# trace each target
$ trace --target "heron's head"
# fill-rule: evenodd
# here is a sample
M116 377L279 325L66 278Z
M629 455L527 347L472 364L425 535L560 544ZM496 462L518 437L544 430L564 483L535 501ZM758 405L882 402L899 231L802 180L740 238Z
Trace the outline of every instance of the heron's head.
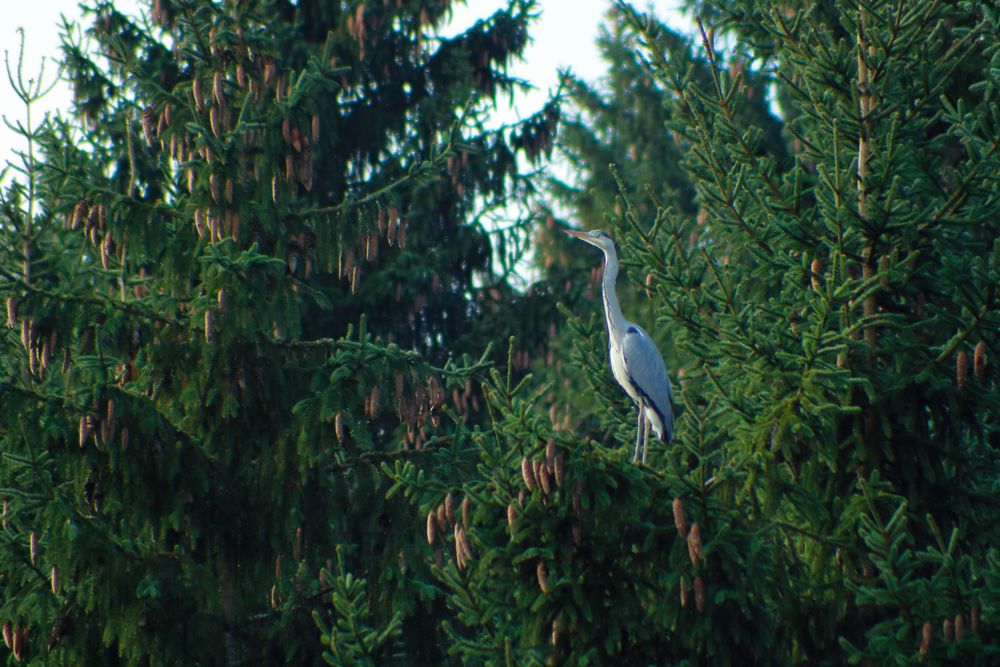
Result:
M606 253L614 254L615 249L614 242L610 235L603 230L597 229L596 230L584 231L566 230L566 234L600 248Z

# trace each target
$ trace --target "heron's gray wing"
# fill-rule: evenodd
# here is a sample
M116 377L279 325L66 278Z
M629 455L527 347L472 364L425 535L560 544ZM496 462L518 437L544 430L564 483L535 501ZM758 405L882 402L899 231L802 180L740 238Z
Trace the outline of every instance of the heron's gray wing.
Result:
M673 420L671 400L672 392L670 381L661 355L653 342L641 328L635 325L628 325L622 343L625 368L633 384L646 400L659 414L664 426L663 439L669 441L673 434Z

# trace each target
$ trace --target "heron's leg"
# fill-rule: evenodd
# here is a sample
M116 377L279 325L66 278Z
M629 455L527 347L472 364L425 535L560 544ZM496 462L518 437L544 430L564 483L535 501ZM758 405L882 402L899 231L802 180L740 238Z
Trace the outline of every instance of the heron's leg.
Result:
M636 438L633 458L633 462L637 462L639 460L643 425L645 419L644 406L644 400L640 397L638 404L637 437Z
M642 463L645 464L647 459L647 453L648 443L651 425L651 420L645 417L644 413L643 425L644 423L643 434L643 442L642 459Z

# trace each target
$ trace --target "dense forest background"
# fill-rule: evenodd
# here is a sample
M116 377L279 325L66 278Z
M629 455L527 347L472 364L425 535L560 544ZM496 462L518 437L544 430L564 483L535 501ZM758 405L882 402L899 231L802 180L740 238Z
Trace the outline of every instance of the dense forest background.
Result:
M0 615L8 664L65 665L996 664L1000 659L1000 374L1000 115L1000 14L992 3L717 0L687 3L698 32L679 34L640 7L610 2L600 41L606 73L567 73L557 94L527 119L505 126L493 122L499 104L522 83L507 72L526 46L540 2L516 0L454 37L440 38L450 0L154 0L141 20L120 13L110 0L88 0L82 31L67 30L61 59L75 95L72 110L20 127L29 144L0 200L0 291L7 313L0 335ZM604 228L616 238L624 266L618 289L626 313L656 337L674 384L675 439L653 445L648 465L631 463L635 409L610 375L600 295L600 253L561 234L577 228ZM39 92L13 80L15 91L30 107Z

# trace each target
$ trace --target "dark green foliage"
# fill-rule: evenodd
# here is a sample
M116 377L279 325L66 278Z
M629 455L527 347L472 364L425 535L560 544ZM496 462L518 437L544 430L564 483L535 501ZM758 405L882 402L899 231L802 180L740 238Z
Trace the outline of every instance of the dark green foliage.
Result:
M1000 128L995 105L1000 18L990 3L773 3L745 0L696 3L702 20L693 40L619 2L601 41L612 72L605 90L568 78L571 112L561 151L583 167L583 186L552 183L554 195L586 226L612 232L631 280L619 288L625 310L659 340L673 380L677 437L651 447L650 466L631 463L635 410L610 375L598 293L598 252L562 239L560 220L488 233L482 221L506 202L536 194L514 157L536 164L550 151L561 111L554 103L517 127L486 131L491 99L515 86L504 65L524 47L533 2L518 2L451 40L434 39L448 3L156 1L150 26L96 3L89 33L100 55L68 40L65 61L76 92L75 116L31 129L33 159L0 202L0 288L13 324L0 335L0 496L5 500L0 543L0 611L22 656L37 664L670 664L689 665L996 664L1000 642L998 307L1000 275ZM527 236L532 231L545 279L519 295L508 280Z
M476 509L462 527L473 556L437 572L462 623L449 623L456 652L469 662L575 664L993 664L997 659L998 408L996 376L1000 234L996 174L1000 164L995 96L998 18L990 3L905 5L843 2L788 4L736 0L696 5L708 21L690 44L627 5L618 6L609 91L598 93L577 85L574 97L595 121L570 117L567 151L587 157L587 190L558 189L586 224L611 230L632 276L648 277L646 314L635 302L636 287L620 287L626 312L662 337L674 380L678 435L668 449L656 448L650 469L626 462L634 433L633 409L610 377L593 273L588 316L571 289L563 358L574 392L564 392L559 371L540 389L495 380L487 389L493 424L476 438L483 459L477 477L460 482ZM567 485L580 480L585 505L574 506L567 489L525 492L520 459L542 460L549 440L565 458ZM581 291L599 257L570 249L546 232L543 255L555 286L571 278ZM667 509L676 497L701 529L704 559L694 566ZM426 512L441 501L442 492L403 466L396 475ZM679 603L679 581L697 575L707 596L701 614ZM630 132L641 138L660 122L665 130L636 145L635 160L621 159ZM618 77L630 60L622 42L638 45L632 56L645 77ZM638 147L681 159L651 169ZM554 402L573 419L537 416ZM604 432L597 444L583 433L595 427ZM516 520L508 530L505 509L511 502Z
M484 387L493 423L473 438L481 454L480 478L448 489L456 506L468 502L469 511L455 512L455 521L438 521L441 488L407 464L397 464L393 474L435 525L436 570L457 618L446 622L453 654L464 662L519 665L528 664L731 664L745 659L755 664L785 664L788 655L772 648L779 628L767 619L765 601L788 592L784 584L775 585L773 549L738 512L721 504L713 490L717 482L704 478L710 462L683 473L690 460L700 460L704 453L688 447L674 449L661 474L630 464L628 451L610 450L589 439L554 430L533 408L539 397L530 395L524 382L515 388L494 372L492 383ZM682 497L690 526L698 522L703 544L698 558L691 557L688 541L680 537L672 517L672 499ZM458 558L463 538L472 555ZM680 604L682 586L687 589L685 604Z
M32 161L2 201L0 291L15 312L0 339L0 446L4 528L0 545L0 620L31 632L25 655L36 664L320 664L323 647L314 616L337 631L369 624L387 633L370 660L435 663L443 655L418 534L407 530L412 510L399 499L387 499L379 463L450 449L465 420L481 419L469 402L488 339L516 322L494 314L510 302L504 266L491 252L497 233L469 221L531 188L514 161L525 132L552 135L558 116L550 110L515 128L483 129L493 98L517 85L504 71L525 46L533 3L519 0L449 40L435 37L449 14L448 2L363 3L155 0L147 20L134 20L102 0L88 6L85 45L67 25L64 59L75 97L73 115L32 129ZM337 578L319 573L338 552ZM460 400L448 417L443 404L453 389ZM483 284L502 288L490 303ZM328 648L348 663L359 655ZM39 552L29 559L29 540L37 538ZM49 590L53 569L61 585Z
M368 625L370 614L365 580L356 578L349 571L345 574L338 549L338 574L334 578L328 569L322 572L321 579L324 583L332 581L330 598L336 618L333 626L328 626L319 613L314 614L314 619L322 631L321 642L328 650L322 657L330 665L382 665L402 657L399 653L399 637L401 633L402 620L399 612L394 613L384 629L377 630Z

